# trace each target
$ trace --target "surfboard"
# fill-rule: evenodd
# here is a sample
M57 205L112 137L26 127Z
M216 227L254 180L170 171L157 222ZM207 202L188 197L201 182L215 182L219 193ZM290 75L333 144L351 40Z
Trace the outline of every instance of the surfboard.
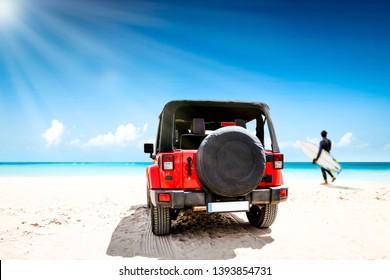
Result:
M317 162L318 165L332 172L336 172L338 174L342 171L342 167L341 166L338 162L331 154L324 150L323 150ZM305 154L312 160L316 158L318 153L319 147L317 144L307 141L304 141L300 142L300 147Z

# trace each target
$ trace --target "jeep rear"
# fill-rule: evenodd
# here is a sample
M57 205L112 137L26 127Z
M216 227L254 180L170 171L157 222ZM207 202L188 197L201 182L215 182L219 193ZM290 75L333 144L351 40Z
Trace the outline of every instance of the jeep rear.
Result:
M279 149L268 106L262 103L215 101L200 101L178 100L167 103L160 114L156 145L148 143L144 144L144 151L150 155L154 162L146 168L147 182L147 203L151 211L151 222L153 234L160 235L169 234L171 230L171 221L175 220L180 210L189 209L211 213L220 212L245 212L251 225L259 228L270 227L275 220L279 203L288 199L288 188L283 186L282 170L284 166L284 158Z

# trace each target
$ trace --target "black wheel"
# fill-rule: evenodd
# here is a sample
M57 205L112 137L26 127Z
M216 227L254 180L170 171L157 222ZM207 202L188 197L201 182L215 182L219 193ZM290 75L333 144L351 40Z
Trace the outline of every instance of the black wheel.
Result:
M196 160L196 164L197 174L203 186L213 193L223 196L230 197L235 197L245 195L251 192L260 183L264 173L266 160L264 149L259 139L247 130L241 127L234 126L219 128L205 138L198 149Z
M249 212L246 213L248 219L251 225L258 228L266 228L271 226L275 220L277 215L278 205L276 204L269 204L265 205L261 205L263 206L256 205L252 205Z
M152 204L151 205L151 220L152 232L156 235L166 235L170 233L171 227L170 208L157 206L157 207Z

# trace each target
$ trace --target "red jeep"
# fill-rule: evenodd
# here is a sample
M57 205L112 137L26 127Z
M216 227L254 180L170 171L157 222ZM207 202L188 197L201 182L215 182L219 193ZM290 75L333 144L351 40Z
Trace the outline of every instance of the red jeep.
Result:
M259 228L269 227L275 220L279 203L288 199L288 188L283 186L282 170L284 166L284 157L280 152L273 125L269 113L269 107L263 103L246 102L177 100L166 103L160 115L155 150L153 144L144 143L144 153L149 153L154 162L146 168L147 184L147 203L151 210L151 223L153 233L157 235L168 235L171 230L171 220L175 220L180 210L189 208L194 211L221 212L246 212L250 224Z

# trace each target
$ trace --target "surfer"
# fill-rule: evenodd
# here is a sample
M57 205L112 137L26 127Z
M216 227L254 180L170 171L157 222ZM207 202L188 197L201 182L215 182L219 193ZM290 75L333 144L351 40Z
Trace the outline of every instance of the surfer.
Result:
M332 141L327 138L327 133L324 129L321 133L322 138L323 138L320 142L319 146L319 150L317 156L313 161L314 165L316 163L320 156L323 150L327 151L328 153L330 152L332 143L330 142ZM321 167L322 174L324 179L324 183L321 184L324 185L328 185L327 176L326 172L327 173L331 176L332 180L330 181L334 182L336 179L336 178L332 173L331 171Z

